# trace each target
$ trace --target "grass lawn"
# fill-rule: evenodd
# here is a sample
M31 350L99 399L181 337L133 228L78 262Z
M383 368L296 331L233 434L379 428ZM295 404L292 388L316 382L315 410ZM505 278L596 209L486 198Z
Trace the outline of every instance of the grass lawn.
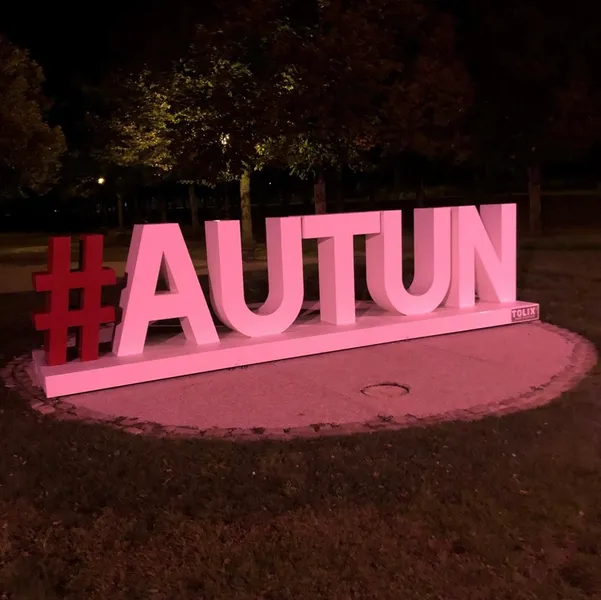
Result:
M506 417L345 438L239 444L135 437L94 425L54 421L34 413L9 390L0 389L0 599L144 600L149 599L279 599L501 600L601 598L601 367L576 390L546 408ZM599 345L601 341L601 243L525 244L520 257L520 299L541 302L543 319L583 334ZM33 341L28 314L39 299L25 293L0 295L3 361L27 350ZM264 292L261 282L251 281L248 294Z

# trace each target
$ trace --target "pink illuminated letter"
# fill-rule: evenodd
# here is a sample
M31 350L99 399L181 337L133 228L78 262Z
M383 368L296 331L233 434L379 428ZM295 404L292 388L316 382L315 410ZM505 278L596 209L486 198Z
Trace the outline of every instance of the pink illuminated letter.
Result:
M386 211L381 213L381 233L367 237L366 250L367 284L372 299L384 310L407 315L416 315L430 313L443 302L449 289L451 274L450 246L451 242L451 216L450 207L449 208L415 209L414 214L414 255L415 273L412 284L407 292L404 286L402 276L402 211Z
M179 318L187 340L199 345L219 342L219 338L179 226L175 224L135 225L126 265L127 285L121 294L122 321L116 328L112 351L117 357L143 353L149 322L166 319ZM170 292L155 292L162 262L165 269Z
M269 292L267 300L255 313L248 308L244 296L240 230L239 221L212 221L205 224L207 256L211 287L211 299L214 309L221 321L233 329L249 337L257 337L281 333L290 327L297 317L302 307L304 290L301 227L301 217L266 218L268 276Z
M445 302L446 306L462 308L474 306L476 290L480 300L487 302L515 302L516 295L516 204L500 204L498 205L482 205L479 213L475 206L452 207L452 273L450 290Z
M353 239L355 235L372 235L380 233L380 212L375 212L320 215L313 215L302 217L302 234L305 239L318 238L318 247L320 314L321 321L337 325L353 324L355 321L354 250Z

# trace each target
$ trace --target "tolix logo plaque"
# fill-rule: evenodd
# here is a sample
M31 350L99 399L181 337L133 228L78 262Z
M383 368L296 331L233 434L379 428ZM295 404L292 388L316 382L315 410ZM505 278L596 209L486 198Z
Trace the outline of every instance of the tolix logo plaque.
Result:
M512 309L511 313L512 323L539 320L540 316L539 313L539 305L526 306L528 307L518 308Z

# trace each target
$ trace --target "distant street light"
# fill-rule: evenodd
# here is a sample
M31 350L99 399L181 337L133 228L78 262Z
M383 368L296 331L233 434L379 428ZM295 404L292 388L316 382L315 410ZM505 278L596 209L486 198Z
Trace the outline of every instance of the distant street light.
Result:
M103 177L99 177L101 178L98 178L97 182L99 185L103 185L105 183L105 179Z

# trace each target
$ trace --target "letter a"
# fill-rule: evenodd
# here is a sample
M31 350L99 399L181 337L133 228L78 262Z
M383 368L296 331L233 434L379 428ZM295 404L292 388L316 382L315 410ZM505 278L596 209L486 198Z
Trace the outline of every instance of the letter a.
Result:
M187 340L197 345L219 343L219 338L204 295L180 229L177 224L135 225L126 265L127 285L121 295L122 319L115 332L113 352L117 357L143 353L149 322L178 317ZM164 264L169 288L169 292L155 292L162 262Z
M301 217L266 218L267 252L269 295L265 302L255 313L248 308L244 296L240 230L239 221L211 221L205 223L205 232L211 289L211 300L215 311L222 322L232 329L248 337L257 337L282 333L291 326L301 311L304 293L301 224Z
M444 300L449 288L451 276L451 259L450 255L451 235L451 208L430 208L414 210L414 278L409 290L405 289L402 277L402 211L382 211L380 234L367 237L366 248L367 285L372 299L384 310L407 315L418 315L433 312Z

